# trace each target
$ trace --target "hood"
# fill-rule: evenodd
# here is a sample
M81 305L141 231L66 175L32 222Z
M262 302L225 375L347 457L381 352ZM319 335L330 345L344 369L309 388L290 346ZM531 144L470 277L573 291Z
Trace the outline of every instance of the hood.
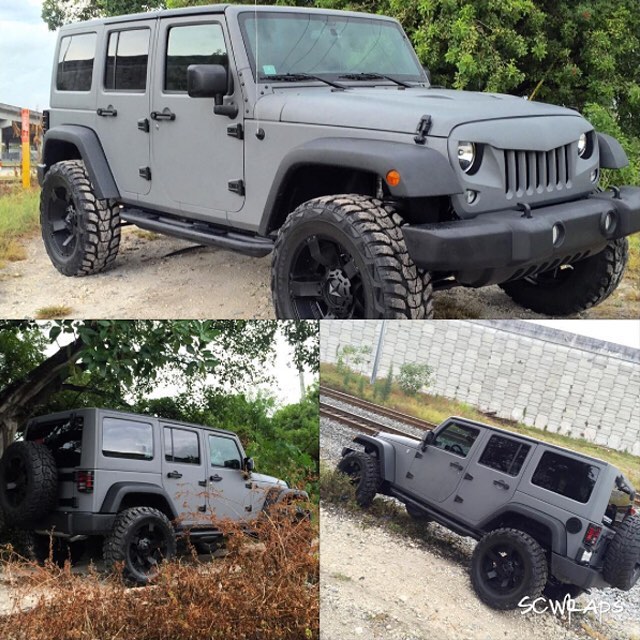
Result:
M473 92L426 88L399 90L395 88L356 88L345 91L332 91L324 87L307 87L296 90L288 89L279 90L260 99L256 106L255 116L261 120L387 131L414 134L421 118L429 114L433 120L429 136L448 137L454 127L464 123L498 119L549 116L578 116L577 111L502 94Z
M421 444L421 440L415 438L381 432L376 436L379 438L400 446L407 447L415 448L415 449L419 448Z
M251 476L251 480L259 484L268 485L277 485L281 486L286 487L288 486L286 482L275 477L260 473L252 472Z

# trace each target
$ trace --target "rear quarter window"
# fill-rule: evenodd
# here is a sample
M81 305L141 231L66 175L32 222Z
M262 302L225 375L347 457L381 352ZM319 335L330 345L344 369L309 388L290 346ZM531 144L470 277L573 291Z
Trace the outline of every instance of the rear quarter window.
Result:
M102 437L102 454L107 457L143 460L153 460L153 429L150 423L119 418L105 418L103 422Z
M534 472L531 480L532 484L581 503L586 504L589 500L598 477L599 469L591 464L558 453L547 451L542 456Z
M87 92L91 90L96 46L96 33L86 33L61 37L58 57L56 79L56 88L60 91L76 91Z

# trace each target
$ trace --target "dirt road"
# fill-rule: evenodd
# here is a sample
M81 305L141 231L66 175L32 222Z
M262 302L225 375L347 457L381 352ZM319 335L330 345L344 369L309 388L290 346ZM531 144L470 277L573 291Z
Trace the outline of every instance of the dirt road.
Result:
M270 293L270 257L257 259L214 248L193 248L189 243L128 228L124 230L124 238L115 267L106 273L86 278L67 278L59 274L50 263L39 237L29 240L26 245L27 260L10 264L0 271L0 318L32 318L40 309L54 305L63 305L70 308L69 318L158 318L262 319L274 317ZM517 307L497 286L478 290L460 289L437 293L435 297L436 317L441 318L535 318L542 317ZM632 283L625 281L611 301L581 315L586 318L637 318L640 314L640 302L634 300Z

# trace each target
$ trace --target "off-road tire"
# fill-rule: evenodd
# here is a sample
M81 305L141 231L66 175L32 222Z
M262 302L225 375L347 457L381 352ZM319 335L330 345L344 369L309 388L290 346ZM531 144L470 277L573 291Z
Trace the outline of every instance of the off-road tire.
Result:
M355 493L356 501L358 505L365 508L370 506L376 495L381 482L379 468L379 463L376 458L362 451L355 451L349 453L341 459L337 467L339 471L347 475L353 479L355 487Z
M421 510L416 508L412 505L408 504L405 504L406 510L410 518L414 521L418 523L423 523L425 524L431 522L432 520L427 513Z
M66 160L53 165L45 175L40 202L40 217L43 241L48 255L56 269L66 276L84 276L102 272L112 265L117 255L121 237L119 206L115 201L98 199L82 160ZM67 255L54 238L53 226L54 222L53 194L61 192L67 191L75 209L74 238L73 247Z
M480 599L486 604L494 609L503 610L515 609L523 597L528 596L532 599L537 598L542 592L547 582L548 576L548 565L545 551L538 542L525 532L510 528L499 528L485 535L477 544L472 555L471 570L471 579L474 590ZM523 561L524 567L524 575L521 583L510 592L500 594L487 584L482 567L482 563L488 550L495 545L505 543L515 548Z
M126 582L143 585L148 583L155 576L155 572L144 573L132 563L129 551L129 546L139 527L151 523L156 527L164 539L167 548L162 557L163 560L169 560L176 555L177 543L174 529L167 516L157 509L149 507L133 507L120 512L117 516L111 533L104 538L103 555L106 567L111 570L115 570L122 565L122 575Z
M290 280L297 254L310 237L319 236L340 243L353 258L367 298L363 316L367 318L425 319L433 316L432 288L425 285L424 278L408 254L402 231L403 221L393 207L374 198L360 195L334 195L313 199L299 206L287 219L279 231L273 254L271 287L276 316L281 319L298 319L299 315L290 295Z
M58 491L58 472L53 454L45 445L27 441L20 441L9 445L0 462L0 507L3 511L6 524L11 527L28 528L56 507Z
M633 587L640 577L640 515L627 515L620 524L613 539L610 543L605 555L603 569L603 578L613 587L627 591Z
M571 272L562 270L564 277L551 281L545 281L545 274L532 279L527 279L504 283L499 285L512 300L521 306L541 314L551 316L567 316L582 312L601 303L615 291L623 277L628 260L628 240L624 238L609 242L602 252L571 265Z

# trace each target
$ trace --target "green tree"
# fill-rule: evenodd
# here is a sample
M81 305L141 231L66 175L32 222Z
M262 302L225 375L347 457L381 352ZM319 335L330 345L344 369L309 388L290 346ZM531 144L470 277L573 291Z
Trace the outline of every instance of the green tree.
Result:
M409 395L415 395L423 388L429 384L432 370L428 365L415 363L406 363L401 366L397 381L399 386L403 392Z
M136 13L165 8L166 4L165 0L89 0L82 2L75 0L44 0L42 6L42 18L50 30L55 30L68 23L103 17L113 16Z

